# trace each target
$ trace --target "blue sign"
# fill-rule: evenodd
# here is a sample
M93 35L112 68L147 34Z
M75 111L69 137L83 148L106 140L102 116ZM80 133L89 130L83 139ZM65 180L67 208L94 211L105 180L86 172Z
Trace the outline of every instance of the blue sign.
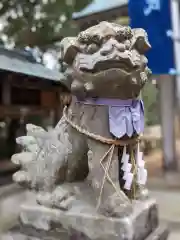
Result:
M154 74L167 74L171 72L171 70L175 68L173 40L168 36L168 32L172 29L171 19L170 0L129 0L129 8L130 24L132 28L143 28L147 31L150 44L151 44L152 48L147 54L148 59L149 61L148 65Z

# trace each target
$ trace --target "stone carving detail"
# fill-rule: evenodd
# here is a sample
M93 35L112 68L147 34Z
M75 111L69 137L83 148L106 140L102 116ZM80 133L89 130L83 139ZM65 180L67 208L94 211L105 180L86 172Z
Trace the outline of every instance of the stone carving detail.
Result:
M54 129L48 132L41 128L33 125L27 125L27 136L16 139L24 148L24 152L12 156L12 161L21 166L21 170L14 174L14 181L26 187L36 190L36 201L40 205L62 211L62 216L66 215L66 220L63 216L61 224L66 223L66 227L80 231L91 239L105 239L103 229L93 233L85 227L81 229L73 222L71 214L77 214L79 219L90 224L90 219L85 216L90 215L92 220L96 218L106 222L105 217L121 218L130 214L133 208L132 199L144 196L146 191L141 189L137 181L133 182L129 188L125 187L126 182L123 174L122 163L123 152L126 145L126 153L129 157L128 163L132 165L129 173L134 172L133 178L137 177L136 162L132 163L138 147L138 138L143 130L143 119L144 115L143 104L139 97L140 92L148 79L151 73L147 66L147 59L144 54L150 47L146 32L142 29L134 29L107 22L102 22L82 32L76 37L66 38L61 41L63 60L68 66L65 73L72 95L71 105L64 109L64 115ZM71 215L71 221L67 219ZM109 236L115 233L110 232Z
M146 32L142 29L132 29L129 27L123 27L114 23L102 22L101 23L82 32L77 37L65 38L62 42L64 50L64 60L69 66L67 73L68 79L71 79L71 90L76 96L83 97L110 97L123 99L134 98L138 96L141 89L149 77L150 71L147 66L147 59L144 54L150 47L150 45L148 41Z

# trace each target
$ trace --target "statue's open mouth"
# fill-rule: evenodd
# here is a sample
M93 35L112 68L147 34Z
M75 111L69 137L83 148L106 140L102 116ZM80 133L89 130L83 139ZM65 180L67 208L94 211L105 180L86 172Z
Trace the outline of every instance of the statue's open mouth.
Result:
M118 69L123 71L129 73L139 68L137 67L139 66L132 66L134 65L130 63L130 61L127 62L123 61L109 60L106 61L98 62L94 65L93 69L91 69L84 67L80 67L80 69L82 72L93 73L91 74L97 73L108 70L113 69Z

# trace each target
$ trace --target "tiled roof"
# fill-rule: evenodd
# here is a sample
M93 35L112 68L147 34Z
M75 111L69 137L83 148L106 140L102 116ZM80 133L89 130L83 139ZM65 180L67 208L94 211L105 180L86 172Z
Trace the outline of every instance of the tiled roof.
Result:
M59 82L57 81L61 82L64 78L63 74L58 71L51 70L47 68L43 65L39 63L36 62L35 59L26 53L22 51L16 50L10 50L0 46L0 70L11 71L9 72L14 72L30 76L32 76L44 79Z
M106 11L123 6L128 4L128 0L93 0L91 4L90 4L80 12L76 13L73 14L73 19L77 19L82 17L86 17L93 14L101 12Z

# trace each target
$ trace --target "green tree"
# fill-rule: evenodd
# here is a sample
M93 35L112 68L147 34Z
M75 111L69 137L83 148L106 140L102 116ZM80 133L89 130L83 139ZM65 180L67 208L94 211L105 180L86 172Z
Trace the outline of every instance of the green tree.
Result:
M32 47L37 46L41 47L53 44L54 42L59 40L63 37L68 35L72 35L76 33L77 29L73 22L71 21L71 17L73 12L78 12L91 2L91 0L0 0L0 16L2 25L1 38L4 41L13 42L16 46L21 47L28 46Z

